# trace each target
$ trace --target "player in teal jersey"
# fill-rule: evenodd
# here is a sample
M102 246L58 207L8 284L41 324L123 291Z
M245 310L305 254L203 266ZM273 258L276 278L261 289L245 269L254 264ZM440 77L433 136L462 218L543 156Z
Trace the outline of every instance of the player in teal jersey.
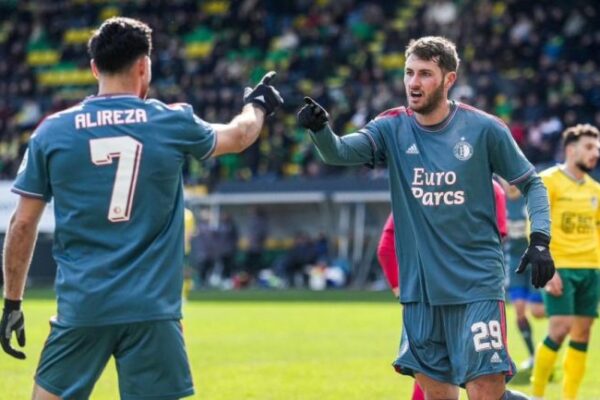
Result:
M223 154L241 152L256 140L266 116L271 114L284 102L277 90L268 84L275 72L268 73L255 88L245 90L243 111L227 124L210 124L197 117L189 104L168 105L153 99L146 99L151 77L151 29L141 21L125 18L111 18L103 23L88 42L92 72L99 82L98 95L45 119L33 134L13 188L21 196L10 221L4 252L5 280L0 340L4 351L21 360L26 355L10 346L13 331L21 348L25 344L24 321L20 305L39 220L47 201L54 199L55 220L54 255L58 267L56 282L58 313L51 321L51 331L43 349L35 380L34 399L84 399L89 397L94 384L112 355L116 361L121 399L177 399L194 393L180 322L184 248L182 167L187 154L201 160Z
M505 380L515 370L506 348L504 292L504 264L498 229L496 225L492 173L496 173L519 187L526 197L532 222L531 246L527 250L520 265L521 270L531 263L533 284L540 288L554 275L554 266L549 251L549 218L547 193L533 167L519 150L506 126L496 118L466 105L448 100L448 92L456 79L459 60L453 43L441 37L425 37L410 43L406 51L405 84L409 108L400 107L384 112L357 132L340 138L334 134L328 124L329 114L313 100L305 97L306 104L298 113L299 123L308 130L325 162L338 165L383 164L389 167L392 208L396 226L402 226L395 238L400 271L401 301L404 305L404 330L395 366L399 372L415 376L429 399L458 399L458 385L465 386L470 399L524 398L505 390Z

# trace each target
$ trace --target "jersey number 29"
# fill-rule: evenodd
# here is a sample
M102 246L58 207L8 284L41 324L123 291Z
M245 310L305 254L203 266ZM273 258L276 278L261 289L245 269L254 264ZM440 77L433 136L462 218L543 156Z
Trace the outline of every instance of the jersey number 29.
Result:
M112 222L123 222L129 220L134 196L135 192L140 160L142 152L142 143L128 136L109 137L108 138L94 139L89 140L92 161L94 164L100 166L112 164L114 158L119 158L108 214L108 219Z
M489 323L479 322L474 323L471 327L471 332L474 334L473 339L475 350L479 352L492 349L492 348L497 350L503 348L502 332L500 323L496 320L491 320Z

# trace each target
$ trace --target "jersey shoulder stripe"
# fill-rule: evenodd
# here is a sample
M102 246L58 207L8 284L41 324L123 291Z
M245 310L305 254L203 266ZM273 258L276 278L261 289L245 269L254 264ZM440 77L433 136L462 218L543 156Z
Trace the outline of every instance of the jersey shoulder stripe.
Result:
M379 120L383 118L391 118L403 115L404 114L408 115L412 115L412 110L408 109L403 106L399 106L401 107L397 107L386 110L382 112L375 117L375 120Z
M505 122L500 118L494 115L488 113L475 107L468 105L463 103L457 102L459 108L464 110L468 112L472 112L477 114L489 120L493 121L504 129L510 130Z
M47 129L51 126L56 126L56 124L61 122L61 117L65 116L78 111L82 111L84 103L80 102L70 107L47 115L40 119L33 131L32 137L38 136L44 132L53 132L52 129ZM53 130L56 131L62 131L62 129L58 130Z
M45 117L44 120L50 120L57 119L61 117L78 111L82 111L83 107L83 104L84 103L80 102L76 104L63 110L56 112Z

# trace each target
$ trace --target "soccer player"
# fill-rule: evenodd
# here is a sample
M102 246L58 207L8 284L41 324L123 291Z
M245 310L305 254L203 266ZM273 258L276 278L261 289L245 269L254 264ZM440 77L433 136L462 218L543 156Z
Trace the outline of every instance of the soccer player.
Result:
M11 337L14 332L20 347L25 345L24 319L21 305L26 277L37 232L37 224L47 201L54 199L55 220L54 255L58 267L56 282L58 314L50 320L51 327L35 376L34 399L83 399L88 397L111 355L116 361L121 399L176 399L193 395L193 386L180 323L184 247L182 167L187 153L201 160L227 153L240 152L256 140L266 116L274 112L283 102L275 88L268 84L275 72L267 74L255 88L245 90L243 111L227 124L210 124L197 117L189 104L169 104L146 98L151 78L151 29L140 21L118 17L106 20L93 34L88 43L92 71L99 83L98 95L87 98L78 105L50 116L41 123L30 140L27 152L12 190L21 196L10 221L4 249L5 283L0 339L4 352L23 360L26 354L11 347Z
M311 98L305 98L306 105L298 112L299 123L308 130L325 162L338 165L387 164L390 174L392 209L396 224L401 227L395 237L400 269L400 301L404 305L403 336L395 365L400 373L414 375L429 399L458 399L460 385L465 385L470 399L520 398L505 389L505 379L513 375L514 367L506 347L504 291L504 262L495 220L492 173L496 173L519 187L527 199L532 223L531 243L523 258L522 267L531 264L533 284L542 288L555 272L548 246L550 241L547 193L533 167L518 148L506 126L498 119L471 107L448 99L448 92L456 80L459 61L454 44L442 37L424 37L410 43L407 48L404 79L409 108L400 107L384 112L357 132L341 137L335 135L328 124L329 114Z
M548 190L551 214L553 221L551 250L556 259L557 273L547 284L543 296L549 320L548 335L537 348L532 376L532 394L534 399L541 399L554 366L559 348L569 335L569 340L563 363L564 373L562 387L562 399L568 400L575 399L584 374L591 328L594 320L598 316L599 286L600 253L598 248L600 237L598 230L600 226L600 185L587 174L596 166L599 156L599 129L588 124L566 128L562 136L565 154L565 163L542 172L541 177Z
M530 357L521 364L520 368L531 369L533 365L534 349L532 328L527 315L528 310L534 318L544 318L545 312L540 289L535 289L531 283L531 274L529 270L517 275L516 270L519 264L521 255L527 249L528 243L526 234L528 221L527 217L525 200L516 186L505 184L507 201L508 235L505 245L505 256L509 271L507 295L515 309L518 329L525 343Z
M378 246L377 253L378 260L390 287L396 298L399 298L399 281L398 283L399 267L397 261L394 236L395 232L395 227L392 213L390 214L384 226ZM501 237L503 238L507 235L506 200L505 192L498 182L493 181L494 192L496 208L496 221L499 231ZM424 394L421 388L415 380L415 382L412 396L412 400L424 400Z

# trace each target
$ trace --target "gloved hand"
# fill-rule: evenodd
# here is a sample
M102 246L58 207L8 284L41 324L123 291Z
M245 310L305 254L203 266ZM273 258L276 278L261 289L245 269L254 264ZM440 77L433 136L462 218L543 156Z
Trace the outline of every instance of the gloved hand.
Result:
M305 104L306 103L298 113L297 117L298 121L301 126L314 132L321 130L326 125L329 120L329 115L325 109L310 97L304 97Z
M254 88L246 87L244 91L244 96L243 101L245 105L250 103L255 104L264 109L266 117L267 116L273 115L277 108L279 108L284 102L284 101L280 94L273 86L269 85L270 81L275 77L276 73L275 71L271 71L264 75L260 82Z
M23 352L13 349L10 343L13 332L15 332L19 347L24 347L25 343L24 316L21 310L21 301L5 299L4 302L4 307L0 324L0 343L4 352L18 359L25 359L26 356Z
M540 232L532 232L530 235L530 241L529 246L524 254L518 267L516 273L523 273L526 269L527 265L531 263L531 282L535 288L543 288L549 280L554 276L555 270L555 265L549 250L550 237Z

